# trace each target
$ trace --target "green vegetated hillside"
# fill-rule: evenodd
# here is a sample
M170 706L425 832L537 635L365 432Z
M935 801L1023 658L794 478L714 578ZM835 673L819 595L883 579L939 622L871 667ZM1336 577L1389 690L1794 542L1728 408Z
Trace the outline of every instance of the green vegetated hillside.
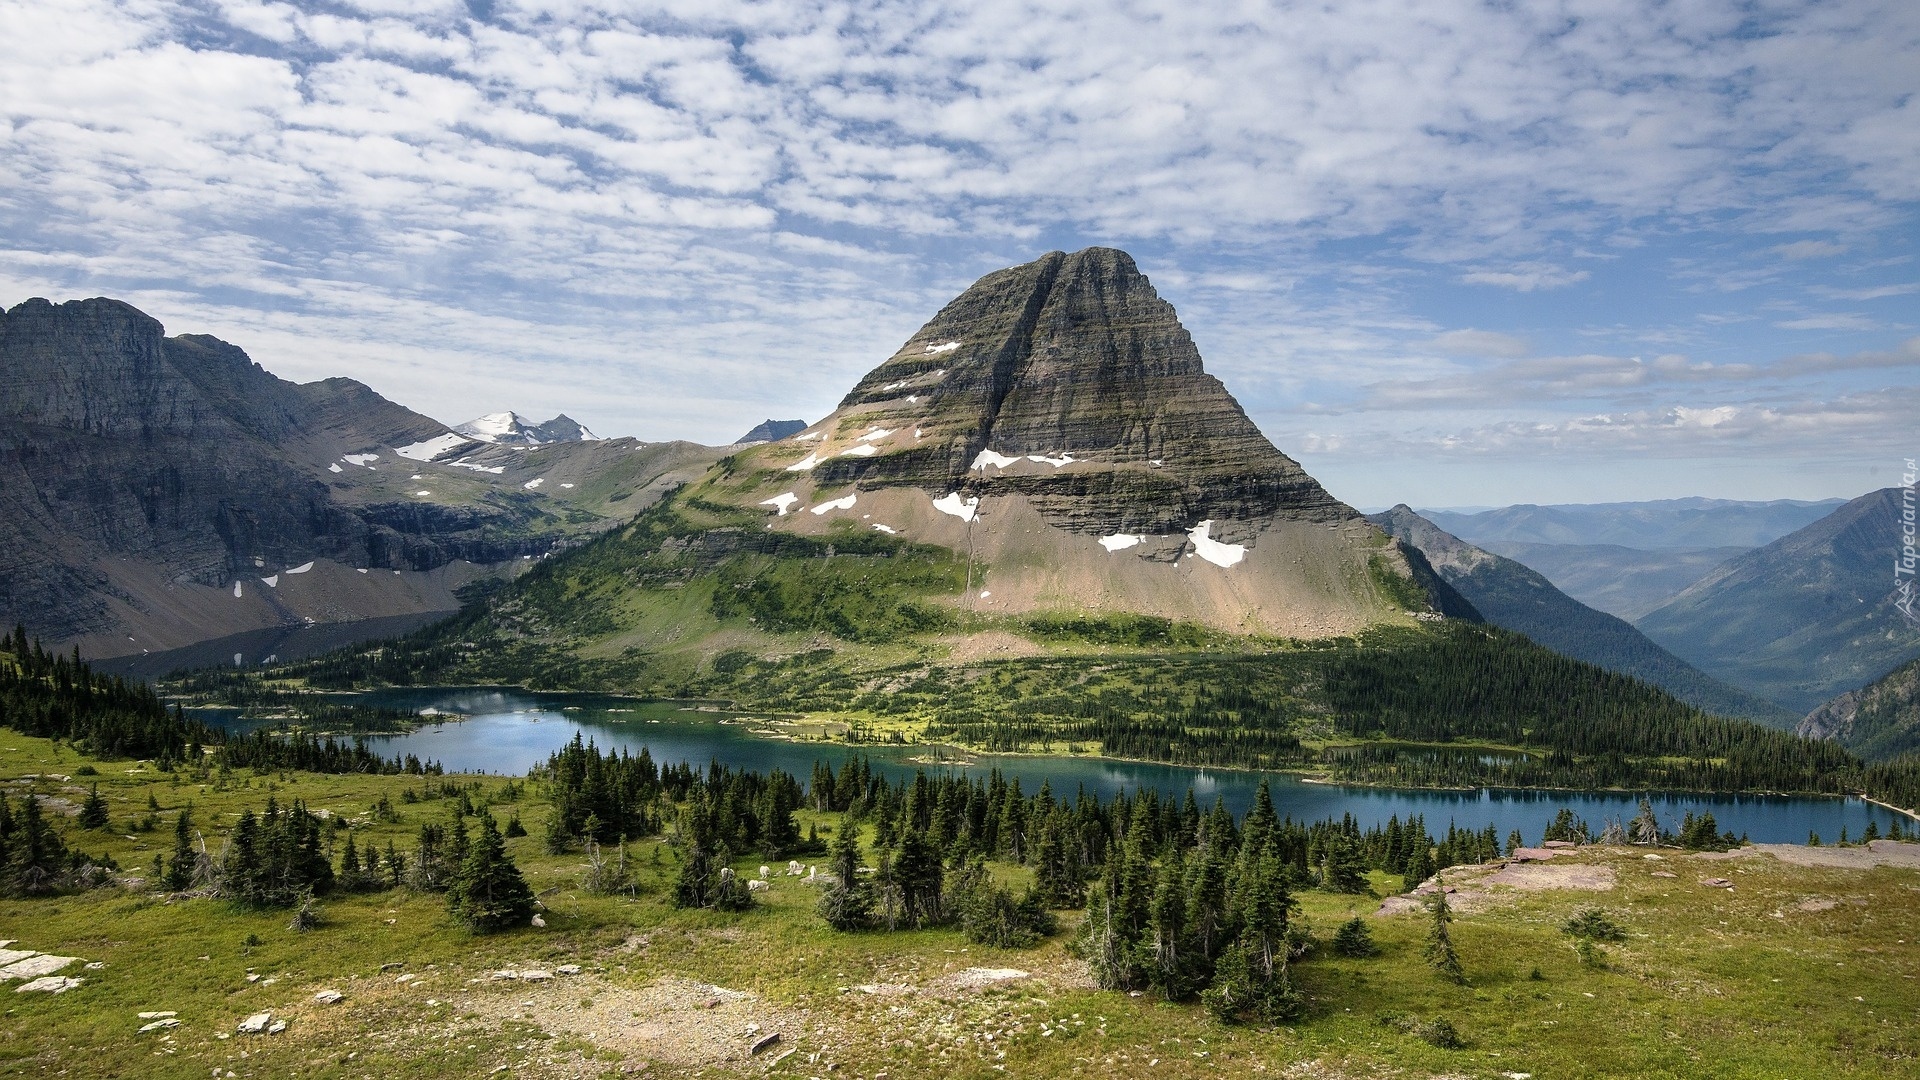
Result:
M1800 724L1797 732L1808 737L1834 739L1867 761L1882 761L1920 750L1920 659L1907 662L1869 686L1842 694L1811 712Z
M730 700L739 706L831 721L847 738L939 741L998 751L1089 752L1162 761L1312 769L1347 780L1420 785L1653 786L1696 789L1837 792L1868 783L1860 763L1839 746L1702 712L1639 680L1553 653L1512 632L1458 620L1380 626L1356 636L1304 641L1242 637L1153 617L1120 614L995 616L964 612L953 601L967 566L964 554L866 531L807 538L755 529L696 488L671 498L625 529L538 567L483 605L408 639L284 667L271 676L339 690L390 684L502 683ZM1885 795L1907 801L1904 766L1875 780Z

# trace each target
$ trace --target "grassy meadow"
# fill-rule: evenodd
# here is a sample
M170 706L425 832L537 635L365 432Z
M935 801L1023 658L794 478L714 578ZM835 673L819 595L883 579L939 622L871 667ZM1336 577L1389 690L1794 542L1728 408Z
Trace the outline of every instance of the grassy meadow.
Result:
M69 844L119 861L120 885L55 898L0 900L0 939L101 964L62 995L4 993L0 1075L114 1077L775 1076L853 1078L1133 1075L1169 1076L1746 1077L1920 1077L1920 872L1802 867L1759 856L1713 861L1675 851L1589 848L1563 858L1613 875L1612 889L1495 890L1458 913L1453 935L1469 979L1463 987L1443 981L1420 958L1428 921L1421 912L1369 918L1381 956L1349 961L1323 947L1291 969L1311 1001L1306 1016L1281 1028L1222 1026L1199 1006L1095 989L1065 947L1079 914L1063 913L1063 932L1029 951L970 946L959 930L835 934L812 912L820 887L780 873L746 914L674 910L666 900L677 864L670 846L652 839L628 845L639 883L634 896L598 896L582 891L583 854L546 855L540 839L547 809L537 784L499 778L237 773L201 784L131 762L93 762L67 747L0 729L0 780L14 799L28 790L78 803L96 780L112 811L107 831L60 822ZM455 924L438 895L389 892L324 897L321 925L297 933L287 911L245 911L219 900L166 896L132 882L171 847L173 815L189 804L213 851L241 811L274 797L348 820L358 846L410 848L419 825L451 816L440 788L462 784L502 822L517 813L530 834L507 842L544 906L544 926L477 938ZM1576 909L1598 905L1628 931L1596 967L1582 962L1559 927ZM1303 891L1302 914L1324 943L1347 917L1374 912L1378 899ZM265 1010L290 1023L279 1035L234 1035L241 1018ZM1441 1049L1422 1036L1437 1017L1452 1023L1465 1045ZM556 971L565 964L582 970L537 982L493 978L500 969ZM139 1033L141 1011L176 1011L179 1027ZM830 835L839 816L801 812L798 822ZM376 821L370 810L385 795L400 820ZM1398 892L1402 882L1374 874L1377 893ZM755 1056L748 1047L775 1031L781 1038ZM324 988L344 995L330 1006L313 999ZM734 864L756 877L758 858ZM1732 890L1701 883L1724 875Z

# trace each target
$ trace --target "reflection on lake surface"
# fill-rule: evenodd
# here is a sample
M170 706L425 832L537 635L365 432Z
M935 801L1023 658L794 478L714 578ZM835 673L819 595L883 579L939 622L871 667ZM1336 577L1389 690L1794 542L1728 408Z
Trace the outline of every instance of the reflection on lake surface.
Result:
M1057 796L1071 797L1081 787L1105 797L1119 790L1150 787L1178 797L1191 787L1204 807L1219 796L1236 814L1245 811L1261 779L1268 780L1278 812L1300 821L1352 814L1363 828L1398 816L1424 815L1431 831L1442 832L1450 821L1479 830L1491 822L1502 837L1516 827L1533 843L1556 810L1565 805L1598 829L1607 818L1632 819L1642 793L1499 790L1446 791L1368 788L1304 782L1287 774L1129 762L1106 759L974 754L946 749L947 766L918 761L944 752L924 746L848 746L780 740L752 733L768 730L764 720L693 709L685 705L589 694L545 693L493 688L390 689L354 697L359 704L433 710L461 717L460 722L430 724L406 736L368 737L369 747L389 756L408 753L440 762L449 770L521 776L578 733L603 748L648 749L660 765L685 762L700 768L716 760L730 767L764 772L777 767L806 780L816 760L836 765L853 753L863 753L890 778L910 777L916 769L1001 770L1031 793L1047 782ZM1872 820L1884 834L1896 815L1858 799L1655 793L1651 801L1664 828L1676 829L1685 813L1711 811L1722 829L1762 842L1804 842L1811 830L1831 844L1844 829L1856 839Z

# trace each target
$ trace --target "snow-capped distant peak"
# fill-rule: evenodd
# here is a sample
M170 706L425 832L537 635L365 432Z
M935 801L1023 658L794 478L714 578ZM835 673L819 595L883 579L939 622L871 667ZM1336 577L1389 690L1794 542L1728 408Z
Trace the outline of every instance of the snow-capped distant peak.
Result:
M475 440L502 445L541 445L560 442L598 441L598 437L582 425L563 414L537 425L513 411L485 415L456 426L454 430Z
M524 433L534 426L516 413L509 411L485 415L456 426L453 430L478 440L488 442L509 441L523 441Z

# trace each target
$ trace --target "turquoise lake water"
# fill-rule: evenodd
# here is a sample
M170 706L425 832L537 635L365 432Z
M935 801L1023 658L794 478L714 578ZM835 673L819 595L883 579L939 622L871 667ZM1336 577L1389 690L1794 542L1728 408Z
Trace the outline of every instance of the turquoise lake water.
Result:
M777 767L806 779L815 760L837 765L852 753L863 753L888 776L910 778L916 769L950 769L982 774L996 767L1032 793L1048 782L1056 796L1072 797L1081 786L1104 797L1121 790L1152 788L1180 798L1190 786L1204 808L1218 796L1237 814L1247 808L1260 781L1267 780L1278 811L1297 820L1318 820L1350 813L1364 826L1423 814L1431 831L1442 832L1450 821L1479 830L1492 822L1503 839L1515 827L1532 843L1560 807L1568 807L1598 830L1608 818L1632 819L1642 794L1648 795L1663 826L1675 829L1686 812L1712 812L1722 830L1745 834L1757 842L1805 842L1811 830L1832 843L1844 829L1857 838L1872 820L1885 833L1896 815L1858 799L1676 793L1385 789L1304 782L1289 774L1155 764L1096 758L973 754L950 749L878 745L857 747L789 741L754 733L771 730L763 719L704 711L682 704L596 695L489 688L390 689L354 698L359 703L446 712L450 722L430 724L408 735L369 737L369 746L387 756L410 753L439 762L449 770L522 776L579 732L602 748L648 749L661 765L684 761L700 768L715 760L735 768L764 771Z

